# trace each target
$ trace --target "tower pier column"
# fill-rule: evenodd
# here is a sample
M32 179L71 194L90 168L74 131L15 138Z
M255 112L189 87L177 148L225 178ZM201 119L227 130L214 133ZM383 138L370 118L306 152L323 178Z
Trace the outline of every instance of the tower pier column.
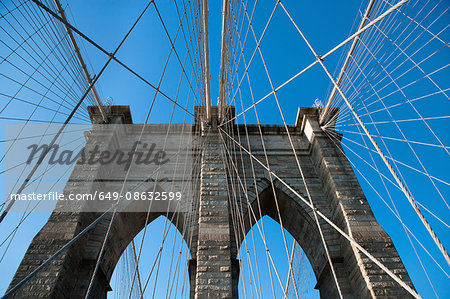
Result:
M204 129L204 143L202 152L201 171L201 180L199 210L197 255L195 281L195 298L237 298L239 268L238 261L233 258L236 254L236 247L233 234L233 230L230 224L230 217L226 171L223 159L221 141L217 127L217 107L213 107L212 115L213 119L211 126Z

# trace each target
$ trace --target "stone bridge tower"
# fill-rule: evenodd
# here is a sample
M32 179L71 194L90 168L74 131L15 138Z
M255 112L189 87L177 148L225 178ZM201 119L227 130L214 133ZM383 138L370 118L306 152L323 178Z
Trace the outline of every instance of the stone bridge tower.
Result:
M238 298L239 262L236 254L244 236L262 216L267 215L282 223L304 250L312 266L322 298L338 298L337 291L311 209L281 182L270 177L265 169L256 163L247 155L237 155L238 148L230 147L232 155L236 153L236 169L227 164L228 158L221 138L225 138L217 126L217 107L212 108L212 123L204 126L198 121L204 113L203 107L196 107L196 124L192 125L193 131L202 141L202 146L194 150L194 155L199 155L200 167L192 174L199 178L199 184L194 184L191 220L174 223L180 231L189 230L191 238L188 244L192 258L189 262L189 271L191 298ZM318 113L316 108L299 108L296 124L288 126L315 206L406 283L413 287L402 262L390 238L376 220L347 159L336 140L332 140L318 125ZM17 291L13 296L17 298L84 298L111 216L102 219L95 227L58 256ZM321 222L324 235L344 298L405 298L409 296L407 292L360 251L324 222ZM249 147L256 158L264 160L264 145L272 172L279 174L290 187L300 194L305 195L305 187L299 173L284 126L272 125L236 125L231 122L226 130L249 138L243 144ZM14 286L92 222L100 213L83 212L81 208L72 212L60 211L57 206L46 224L33 240L9 287ZM90 298L105 298L111 288L109 284L115 266L126 247L145 225L163 213L151 212L148 218L145 212L121 212L116 217L90 294ZM104 170L77 165L70 178L64 192L94 192L101 183L95 181L96 173ZM238 172L246 188L245 195L238 198L239 204L230 200L229 179L233 171ZM109 117L117 123L130 124L132 120L129 108L125 106L112 106ZM110 137L101 146L126 147L126 137L114 133L102 132ZM242 228L238 230L233 224L234 208L240 209ZM78 177L92 177L92 183L76 184ZM98 111L90 106L91 119L96 122ZM97 138L89 138L86 147L94 146ZM167 125L148 125L154 129L163 128ZM252 173L243 171L254 168L256 182ZM233 116L234 108L229 107L229 116ZM190 223L188 228L179 223ZM180 212L179 219L187 216Z

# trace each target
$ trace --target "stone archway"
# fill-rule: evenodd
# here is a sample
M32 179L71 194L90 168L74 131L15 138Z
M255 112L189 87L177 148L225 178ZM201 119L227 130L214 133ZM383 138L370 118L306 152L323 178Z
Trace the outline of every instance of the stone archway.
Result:
M322 298L329 298L338 296L334 280L330 273L329 264L327 259L325 253L317 226L312 215L311 209L308 211L297 201L277 187L273 190L271 186L267 186L258 196L259 200L255 198L250 207L246 211L244 225L246 235L262 217L267 216L279 224L283 222L283 227L296 241L305 253L314 272L317 282L316 288L320 291ZM338 273L345 273L343 269L342 258L335 254L332 257L333 264ZM330 233L327 242L333 244L339 243L339 236L335 233ZM338 279L340 287L349 285L348 276L344 275L340 275ZM243 240L241 237L237 246L240 246ZM277 200L278 208L276 207L275 200Z
M357 242L412 288L412 283L389 236L378 223L373 214L349 162L339 143L332 139L319 127L317 108L300 108L295 126L289 126L290 137L278 126L248 126L235 128L248 136L248 146L254 154L250 159L249 154L239 155L239 147L236 151L237 160L236 165L244 165L238 169L229 170L229 175L233 177L233 170L237 173L241 187L246 189L238 200L244 211L247 232L262 216L267 215L279 222L280 217L283 225L302 247L309 259L317 279L317 286L323 298L338 298L337 290L315 221L311 209L292 190L306 198L305 187L292 152L289 139L292 138L315 207L338 227ZM349 298L372 298L387 296L394 298L412 297L411 295L357 248L321 218L319 218L342 295ZM279 175L283 181L273 177L273 189L266 168L261 165L268 163L270 170ZM256 221L249 219L249 205L255 212ZM279 217L275 204L275 194L278 199L280 213ZM257 208L258 198L261 209L260 213ZM245 174L241 169L252 169ZM242 241L242 234L238 243Z
M109 223L112 215L108 215L93 229L58 256L29 282L24 285L14 296L18 298L39 296L45 288L45 293L48 298L61 298L65 297L78 298L83 298L86 294ZM25 277L28 273L54 254L57 250L74 237L95 218L100 216L96 213L77 213L53 212L47 223L36 236L33 240L11 284L13 286ZM107 291L111 290L109 282L116 266L123 252L134 237L143 229L146 222L147 213L143 212L138 213L120 212L116 217L106 244L99 268L96 274L91 294L91 298L106 298ZM160 216L167 216L169 219L179 217L178 221L171 222L179 231L183 232L184 215L180 213L176 215L152 212L148 214L147 225Z
M288 127L301 163L304 168L306 180L315 207L343 231L351 237L412 288L412 283L390 238L377 222L354 173L342 149L319 127L317 108L300 108L296 125ZM238 247L244 236L235 239L235 228L230 221L232 209L229 188L232 169L227 165L220 132L217 126L217 106L212 111L213 122L198 134L203 146L192 151L199 157L199 171L191 175L199 178L199 184L194 187L198 195L191 208L193 220L189 228L193 237L190 248L192 259L189 263L189 276L191 283L191 297L201 298L206 297L237 298L237 288L239 273L239 263L236 259ZM252 169L252 173L241 173L240 177L248 190L243 193L249 195L238 205L246 219L245 231L250 230L253 224L265 214L281 222L302 247L309 259L317 279L317 286L323 298L337 298L337 291L311 210L292 190L302 194L305 187L299 175L285 129L281 126L239 126L230 124L229 130L241 130L247 134L255 156L263 160L266 154L270 155L270 169L281 176L284 182L276 179L271 184L265 168L252 165L248 155L235 163L243 169ZM15 294L21 297L36 297L59 298L84 296L91 276L109 219L105 217L96 227L55 259ZM393 298L411 297L398 283L321 219L321 225L342 294L347 298L374 298L386 296ZM11 286L16 284L98 217L100 213L86 212L81 208L72 212L56 211L33 241L15 276ZM109 288L109 281L115 265L126 246L143 227L147 213L121 213L115 221L100 268L95 280L93 298L104 298ZM94 180L78 184L77 177L95 177L98 171L114 173L114 169L96 169L80 166L72 174L74 181L67 184L65 191L75 193L94 192L102 184ZM117 136L117 132L101 131L103 137L107 136L105 146L119 144L119 140L135 137L131 131L130 136ZM248 215L248 205L256 208L258 201L261 206L261 213L257 208L254 221ZM202 107L196 107L197 119L201 119ZM260 147L261 135L265 139L265 148ZM149 221L157 218L161 213L151 214ZM120 119L130 119L126 110ZM151 129L160 130L165 126L155 125ZM276 196L278 200L279 214L274 204ZM127 109L119 106L120 111Z

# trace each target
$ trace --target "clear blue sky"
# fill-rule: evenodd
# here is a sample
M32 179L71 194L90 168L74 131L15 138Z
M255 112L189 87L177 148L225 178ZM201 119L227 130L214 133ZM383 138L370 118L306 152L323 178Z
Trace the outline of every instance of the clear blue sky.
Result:
M290 12L317 52L323 54L342 41L351 33L362 1L283 1ZM70 0L69 20L75 24L77 28L103 47L112 52L145 6L145 1L93 0ZM261 44L261 48L275 86L277 86L314 61L314 57L281 9L277 10ZM153 84L157 86L170 46L153 6L148 11L119 52L117 57ZM143 123L155 92L113 61L99 80L97 86L103 99L111 97L116 105L130 105L132 116L135 123ZM377 218L392 238L419 293L425 298L434 298L434 293L429 284L402 228L361 175L357 174ZM277 93L287 124L294 124L298 106L311 106L317 98L325 102L329 93L330 81L320 67L316 65ZM48 214L33 214L16 236L14 242L14 250L9 250L0 267L3 278L0 284L0 293L6 289L31 239L45 222ZM211 98L215 105L219 92L219 80L222 0L209 1L209 23L211 82ZM406 171L405 175L416 198L444 220L450 219L448 210L437 197L426 178ZM391 195L398 200L399 208L404 209L405 223L416 229L417 236L448 273L449 268L415 218L408 219L409 208L401 193L390 187ZM270 235L269 246L280 272L287 271L286 255L278 224L265 218L266 234ZM161 242L164 219L160 218L149 226L152 238L147 238L144 249L146 254L141 267L144 276L148 273ZM431 174L448 181L448 155L443 155L441 151L425 147L417 150L426 165L431 165ZM424 264L440 298L449 297L448 278L433 262L415 242ZM258 53L250 70L252 76L255 99L259 99L271 91ZM172 56L161 89L171 97L175 97L180 75L179 62ZM261 122L265 124L282 124L281 118L272 96L257 106ZM172 39L177 31L178 21L172 1L156 1ZM158 95L148 123L167 123L167 114L172 110L172 104L162 97ZM276 1L264 0L259 3L253 24L258 38ZM420 111L427 116L444 116L450 113L450 107L440 99L427 103L420 102ZM89 44L83 42L92 74L96 74L108 58ZM257 239L256 249L261 266L264 293L271 298L267 264L261 240ZM384 188L374 172L346 148L347 153L364 175L375 179L373 183L376 188ZM449 144L448 129L450 124L445 120L432 122L433 127L445 144ZM450 245L449 229L434 219L430 219L431 223L446 247ZM398 159L404 157L413 167L420 168L404 147L395 143L393 147L394 156ZM430 142L429 132L415 123L404 129L413 137L416 132L424 135L417 139ZM330 71L335 72L342 50L328 57L325 62ZM182 61L185 56L184 40L180 36L175 44ZM19 216L14 215L2 225L2 233L13 227ZM448 71L434 79L441 86L448 87ZM189 88L184 82L179 96L181 103L186 103ZM253 36L249 36L249 42L245 53L247 62L254 48ZM444 198L450 196L448 184L438 184ZM398 118L406 119L415 115L406 109L399 112ZM184 112L178 109L175 114L174 122L183 122ZM431 71L446 63L436 59L430 63ZM158 281L158 295L165 294L165 281ZM250 105L249 93L244 91L244 108ZM160 277L165 277L167 263L162 262ZM254 115L248 115L247 123L256 123ZM170 249L174 241L171 235L166 241ZM440 37L446 41L450 38L447 30ZM236 99L237 112L241 111L240 100ZM309 271L310 285L314 287L314 279ZM430 87L420 85L413 88L425 90ZM191 96L188 109L192 111L193 101ZM111 283L114 289L117 284L114 277ZM179 234L176 241L177 246L181 246ZM288 236L288 245L292 245L292 238ZM448 23L449 17L447 13L443 20ZM363 152L365 159L370 160L370 156ZM361 141L347 134L350 139ZM357 130L350 127L341 130ZM388 201L386 193L380 192ZM163 257L171 255L165 251ZM431 108L442 107L439 111ZM286 282L286 274L281 281ZM443 163L436 163L437 158ZM281 294L278 287L277 294Z

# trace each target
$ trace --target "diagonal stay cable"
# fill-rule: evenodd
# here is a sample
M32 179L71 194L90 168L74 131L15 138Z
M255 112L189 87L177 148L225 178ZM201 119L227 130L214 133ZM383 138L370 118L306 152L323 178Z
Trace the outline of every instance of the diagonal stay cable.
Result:
M416 203L442 224L448 228L450 228L450 225L440 218L428 208L420 202L416 200ZM359 143L345 136L341 139L349 142L369 151L370 152L377 153L377 151L373 149ZM425 175L425 173L419 171L419 170L399 161L391 157L386 157L395 164L398 164ZM381 173L381 175L384 179L390 183L396 188L401 191L401 188L394 182L385 175ZM353 151L351 150L353 154L354 154L359 158L372 169L377 170L373 166L358 155ZM438 179L434 177L432 178L444 184L449 185L449 183ZM365 134L361 132L361 136L365 136ZM346 145L347 149L349 147ZM326 131L330 129L324 130Z
M248 207L251 212L249 215L253 216L253 220L255 221L255 226L256 226L261 237L265 248L268 266L270 271L270 264L274 268L277 279L283 292L285 292L285 289L281 280L280 275L275 265L274 260L270 251L268 247L266 236L264 230L263 222L261 222L261 228L258 222L255 211L250 204ZM237 181L240 184L236 184L241 187L247 201L249 203L248 195L242 182L244 180L239 176L237 168L233 162L231 157L228 159L231 163L232 168L229 169L233 169L237 176ZM228 155L231 156L230 151L226 145L225 141L221 133L221 137L224 149L226 150ZM220 128L228 137L237 143L240 143L232 137L221 128ZM271 279L271 283L273 295L275 298L275 290L273 284L272 277ZM258 211L261 215L259 204L259 198L258 200ZM240 218L244 218L243 215L240 215ZM243 229L242 226L241 224L241 229ZM268 273L271 275L271 272Z
M27 0L23 2L18 5L17 5L12 9L8 9L8 7L2 2L4 1L0 2L0 4L1 4L7 9L7 13L0 15L0 20L4 18L8 15L12 13L13 12L18 9L29 1L30 0Z
M177 30L177 34L174 39L171 38L163 19L154 1L152 1L154 7L162 26L167 37L171 45L171 50L175 55L184 76L192 92L194 97L198 100L192 86L191 81L187 75L184 65L181 60L176 49L175 44L178 33L178 31ZM179 27L183 26L182 25L182 19L180 25Z
M409 286L400 278L390 270L381 262L371 254L348 234L340 228L338 226L319 210L316 210L318 216L319 216L333 228L353 245L358 248L361 252L371 260L384 271L394 280L398 283L409 293L416 298L423 298L415 291ZM303 202L312 209L313 208L310 204L309 201L302 196L281 178L275 173L271 170L262 162L255 156L251 153L237 141L220 127L219 128L229 139L235 143L244 150L247 154L267 171L275 178L286 187L291 192Z
M344 298L343 297L341 290L328 248L324 235L323 231L316 213L316 208L313 203L311 195L306 181L302 167L297 154L295 148L293 141L285 120L278 98L277 94L274 90L273 82L270 75L264 58L262 52L261 48L258 48L264 68L272 90L278 108L289 140L290 145L293 151L294 156L304 185L306 193L312 207L315 221L316 222L325 252L326 256L328 260L334 281L336 285L337 291L340 298ZM283 3L280 1L278 1L283 9L284 9ZM253 35L254 35L253 25L250 24ZM287 244L285 244L285 245L287 249ZM281 218L280 223L281 225Z
M379 22L394 11L399 7L406 3L409 0L403 0L398 3L386 11L378 17L350 36L330 50L325 54L319 57L323 60L330 55L345 45L350 41L354 39L354 38L370 28L375 24ZM242 112L229 119L225 122L220 124L221 127L232 121L238 117L242 115L242 113L247 111L258 104L265 99L289 83L309 69L318 63L320 63L316 60L310 64L286 81L262 98L251 105Z
M340 71L339 75L337 79L337 83L340 84L342 79L345 72L355 49L358 41L360 40L360 36L356 36L353 40L352 44L347 54L346 58ZM333 98L336 93L336 88L334 87L329 97L326 105L320 117L320 123L326 122L324 120L329 114L329 109L333 100ZM361 29L365 24L369 17L374 4L374 0L371 0L368 4L364 15L362 18L360 25L358 29Z
M69 241L65 244L51 256L40 265L17 284L7 293L0 299L4 299L8 298L12 295L24 284L33 277L40 271L44 268L52 261L63 252L78 240L104 219L106 215L110 214L121 202L119 202L115 205L113 205L104 212L84 229L81 231ZM149 175L136 186L129 191L132 192L150 180L151 180L156 171ZM28 215L30 216L31 210ZM124 200L122 197L121 201Z
M323 58L318 55L304 34L292 18L290 17L291 21L310 49L313 55L314 55L326 74L335 86L356 119L379 154L384 163L391 173L397 183L402 190L405 196L412 207L420 219L427 230L429 234L437 246L449 265L450 265L450 256L430 225L422 213L415 200L408 190L403 182L399 177L382 151L355 110L352 105L347 98L326 67L323 62ZM398 4L406 2L405 0L401 0ZM285 13L289 15L286 9Z
M149 221L151 205L147 211L147 213L143 231L142 238L139 248L137 258L138 263L139 263L146 234L147 229L147 225ZM175 98L175 104L177 103L182 81L185 74L184 70L186 65L187 59L189 55L187 54L185 58L184 62L181 66L183 71L180 77ZM148 111L147 116L143 125L146 126L149 119L154 106L153 105L156 98L157 93L156 92ZM164 77L165 70L174 47L172 47L170 51L167 59L166 64L160 78L160 85ZM179 32L182 27L183 29L183 19L180 19L180 24L177 31L174 41L176 41ZM188 89L188 93L186 107L188 107L188 105L192 89ZM132 281L134 281L136 277L137 267L135 267L133 274ZM172 119L174 111L176 105L174 105L172 111L172 115L169 123L169 127L172 123ZM133 283L129 293L129 298L131 297L133 288ZM187 113L185 113L184 118L184 122L186 122ZM167 138L169 131L167 131L166 138L164 144L166 144ZM191 75L191 81L194 74L194 69ZM140 140L143 131L141 131L141 135L138 140ZM145 291L146 286L144 286L143 291ZM194 100L197 99L194 94ZM186 6L185 9L186 12Z
M37 5L55 18L61 22L69 28L102 52L117 63L135 76L146 84L148 85L164 97L186 112L192 116L195 116L184 107L177 103L170 97L144 78L129 67L112 54L107 51L102 47L95 42L69 23L65 21L49 8L37 0L31 0ZM154 1L152 0L150 4ZM94 77L93 81L96 79Z
M423 272L427 278L428 281L435 294L437 295L435 288L429 276L427 271L424 266L422 260L419 255L413 242L412 241L411 237L406 229L397 207L394 201L391 193L388 188L385 181L381 175L381 173L370 150L368 148L367 142L364 138L360 138L363 139L364 144L367 148L369 154L373 165L378 173L378 175L389 198L395 211L394 214L399 217L398 218L403 225L403 229L414 252L423 270ZM392 157L391 153L388 151L388 155ZM360 131L362 135L362 133L360 128L358 128L358 131ZM399 171L398 167L399 166L395 165L398 171Z
M51 33L48 29L49 26L43 26L43 32L38 31L37 36L33 37L22 23L13 14L12 16L13 20L17 23L19 28L10 23L12 22L6 21L11 28L11 30L17 34L16 39L1 26L1 28L13 41L19 45L18 37L24 40L30 51L23 47L22 47L24 54L29 55L28 59L24 57L16 52L17 56L24 60L24 62L34 69L33 65L30 62L34 61L40 65L35 71L47 80L43 82L54 83L52 84L58 83L55 87L62 92L65 92L61 89L67 89L69 85L67 79L57 80L54 76L59 65L64 66L63 60L68 63L69 56L68 52L62 53L61 49L64 45L65 35L61 34L55 33L52 27L50 27ZM38 24L33 19L37 12L31 13L26 12L26 16L20 9L19 12L24 20L26 20L30 28L37 28ZM54 52L51 56L57 61L51 61L54 59L42 59L43 56L48 57L45 53L45 49L53 49L52 45L56 45ZM41 86L42 83L33 78L30 78ZM76 80L68 70L67 74L74 80ZM22 31L29 35L26 39L21 32ZM4 45L12 50L3 40L2 42ZM18 70L25 73L21 66ZM50 91L57 96L59 95L52 90ZM42 62L38 61L35 56L42 60ZM61 54L61 60L58 56L58 53ZM6 60L2 60L11 64L11 62ZM38 21L41 25L45 23ZM75 98L72 102L76 103ZM56 41L53 35L57 37ZM78 97L77 95L73 94L73 96ZM40 40L41 42L37 41L36 39ZM52 21L50 24L54 24ZM55 62L60 62L55 64Z
M430 180L436 190L448 209L449 207L445 199L442 195L441 192L432 179L425 167L422 161L412 146L410 141L407 137L394 118L391 111L388 110L383 100L380 100L381 104L385 107L387 112L394 123L399 133L402 135L403 139L398 139L405 142L408 146L412 152L422 168L425 174ZM392 157L388 147L386 144L384 139L377 126L376 126L371 114L368 114L372 125L373 124L376 131L381 139L383 145L387 152L388 156L387 158ZM394 161L394 165L400 177L400 179L405 180L401 172ZM368 113L369 111L365 104L364 99L361 102L365 108ZM374 92L379 99L380 97L377 91L373 89ZM360 69L360 67L356 61L355 62L356 66ZM405 94L402 92L403 96L409 101ZM366 75L363 73L364 79L368 80L367 79ZM369 85L372 89L372 83L368 82ZM365 46L364 42L360 42ZM371 52L368 48L368 52L371 53ZM444 149L448 152L445 146ZM376 137L375 134L371 136ZM352 82L349 83L353 86ZM397 84L394 85L398 86ZM362 132L359 133L363 134Z
M433 256L416 236L412 231L402 220L396 212L390 206L384 199L370 181L355 165L355 163L350 160L349 161L352 166L371 188L374 192L399 221L402 225L428 255L445 275L450 279L450 276L444 269L436 260ZM363 162L368 165L380 176L387 182L393 185L393 187L400 189L397 185L388 178L378 169L372 165L352 149L347 144L343 143L339 140L340 136L338 138L336 135L337 133L328 129L324 131L332 140L336 144L338 144L337 141L341 144L353 154ZM441 219L434 215L437 220L438 220L445 225L448 225L441 220ZM418 202L418 204L428 211L429 213L433 215L432 213ZM338 151L343 152L342 146Z
M151 3L151 1L145 8L138 18L129 30L125 36L119 44L113 53L109 55L109 58L105 64L100 71L98 75L94 77L91 83L77 104L67 118L57 133L47 147L43 152L36 164L31 171L16 193L20 195L38 168L52 148L59 136L64 130L84 100L90 92L91 89L98 80L126 40L133 30L143 15L147 10ZM15 201L11 201L0 216L0 224L8 212L12 207Z

